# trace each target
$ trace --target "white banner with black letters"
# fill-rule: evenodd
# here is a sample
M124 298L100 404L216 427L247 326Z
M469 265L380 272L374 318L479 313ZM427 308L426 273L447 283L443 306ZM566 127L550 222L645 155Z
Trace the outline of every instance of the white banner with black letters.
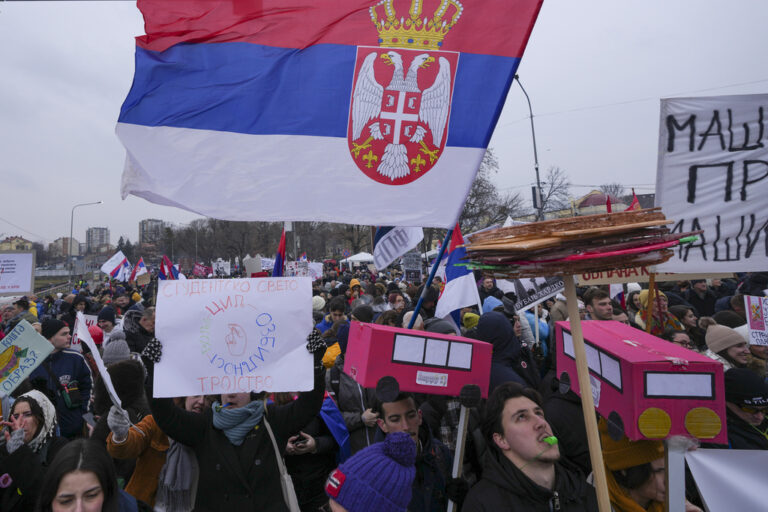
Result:
M676 248L674 258L656 268L664 272L689 272L761 271L768 267L768 150L766 146L765 115L768 108L768 94L663 99L661 105L659 148L655 204L660 206L667 218L676 221L671 225L674 232L704 230L696 242Z

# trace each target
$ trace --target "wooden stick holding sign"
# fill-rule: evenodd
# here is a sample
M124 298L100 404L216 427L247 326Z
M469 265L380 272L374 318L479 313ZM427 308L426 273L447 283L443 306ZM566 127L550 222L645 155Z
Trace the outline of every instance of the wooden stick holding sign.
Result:
M604 463L601 450L601 445L598 430L586 353L573 276L567 274L564 280L568 311L575 356L582 407L588 439L589 451L600 512L610 512L611 508Z
M459 397L461 404L457 442L454 454L452 473L452 478L460 478L462 473L463 463L464 459L470 410L479 406L482 399L480 387L476 385L465 385L462 389ZM453 512L457 510L456 503L449 499L447 512Z
M655 294L655 273L651 273L649 278L648 299L648 303L646 309L646 322L645 331L650 334L652 327L652 321L653 309Z

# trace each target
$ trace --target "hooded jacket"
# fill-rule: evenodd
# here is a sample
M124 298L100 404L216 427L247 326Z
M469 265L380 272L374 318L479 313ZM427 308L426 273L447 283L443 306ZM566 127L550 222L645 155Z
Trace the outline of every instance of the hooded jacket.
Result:
M515 336L512 325L503 313L492 311L482 315L478 324L476 334L477 339L493 344L489 393L499 385L510 381L517 382L527 387L539 388L540 378L530 350Z
M505 511L550 512L554 511L569 512L598 511L595 489L587 483L585 478L581 473L568 471L560 463L555 463L555 482L553 491L540 486L531 480L510 461L497 448L491 448L485 453L483 478L469 491L462 508L462 512L494 512Z
M768 421L764 421L761 425L755 427L738 417L729 410L726 413L729 448L734 449L768 450L768 439L763 432L768 433Z
M139 322L143 313L138 310L128 310L124 316L122 325L126 341L131 351L141 353L144 348L151 340L153 335L143 328Z

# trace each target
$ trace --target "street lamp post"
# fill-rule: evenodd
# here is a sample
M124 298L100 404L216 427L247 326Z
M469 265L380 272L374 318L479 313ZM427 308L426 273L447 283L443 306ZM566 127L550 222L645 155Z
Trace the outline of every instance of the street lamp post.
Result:
M102 204L104 202L100 200L101 201L85 203L77 204L72 207L71 214L70 235L68 243L68 249L69 271L69 284L73 283L72 282L73 269L72 248L73 226L74 212L75 208L82 206Z
M529 96L523 86L519 79L519 75L515 74L515 78L526 98L529 109L530 121L532 134L534 158L535 163L536 185L536 192L534 196L538 212L537 213L537 220L543 220L543 207L541 193L541 186L536 142L532 108Z

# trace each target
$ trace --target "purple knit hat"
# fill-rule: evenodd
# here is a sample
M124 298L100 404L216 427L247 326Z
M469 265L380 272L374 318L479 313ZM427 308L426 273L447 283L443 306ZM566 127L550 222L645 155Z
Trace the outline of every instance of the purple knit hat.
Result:
M388 434L384 441L370 446L358 452L332 472L326 483L325 490L330 497L350 512L405 512L411 499L411 490L416 471L415 469L416 445L408 434L401 432Z

